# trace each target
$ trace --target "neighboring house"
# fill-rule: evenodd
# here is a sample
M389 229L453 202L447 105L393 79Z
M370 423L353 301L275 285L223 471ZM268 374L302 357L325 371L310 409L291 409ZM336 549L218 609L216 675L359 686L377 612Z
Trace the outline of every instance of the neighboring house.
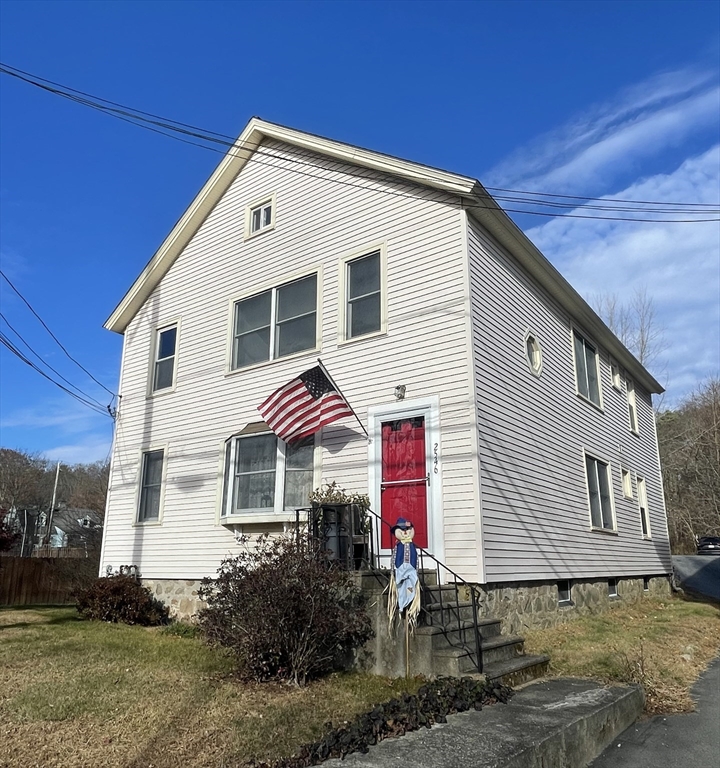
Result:
M187 611L200 578L214 574L222 559L237 551L235 533L253 534L290 527L312 488L332 479L351 491L368 492L373 507L392 523L400 514L416 523L416 541L468 581L484 585L490 610L507 612L508 594L518 594L517 610L535 610L538 596L553 605L580 601L585 589L623 592L623 579L637 591L666 585L671 564L651 395L663 389L475 180L253 119L109 318L105 327L125 336L101 569L132 563L160 596L179 595ZM263 423L256 407L277 388L316 364L319 355L371 437L349 416L296 445L282 443ZM391 453L407 470L383 478L382 465Z

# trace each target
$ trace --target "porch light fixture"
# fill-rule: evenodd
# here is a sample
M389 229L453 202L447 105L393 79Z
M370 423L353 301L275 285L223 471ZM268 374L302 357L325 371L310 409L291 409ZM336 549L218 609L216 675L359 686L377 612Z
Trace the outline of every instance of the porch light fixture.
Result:
M395 388L394 393L397 400L403 400L405 397L406 389L406 385L397 385Z

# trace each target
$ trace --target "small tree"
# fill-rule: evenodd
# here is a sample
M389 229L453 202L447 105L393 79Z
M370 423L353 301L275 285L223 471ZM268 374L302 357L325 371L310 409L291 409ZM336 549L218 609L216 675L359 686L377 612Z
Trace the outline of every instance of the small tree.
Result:
M7 520L8 512L5 510L0 510L0 552L11 550L20 536L20 534L13 530Z
M228 648L233 652L243 675L257 680L280 679L292 680L299 685L332 669L348 651L359 646L372 636L370 622L362 607L362 596L347 573L333 566L319 549L307 546L285 537L271 539L267 536L258 538L255 547L223 562L215 579L205 579L198 594L208 606L199 613L199 623L205 637L212 643Z

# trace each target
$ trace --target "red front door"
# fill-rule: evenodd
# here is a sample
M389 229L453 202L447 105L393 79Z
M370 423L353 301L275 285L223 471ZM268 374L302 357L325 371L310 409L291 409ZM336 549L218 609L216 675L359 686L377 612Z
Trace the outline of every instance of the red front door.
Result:
M381 510L382 519L393 526L400 517L412 522L415 529L414 543L426 549L428 545L427 499L428 476L426 462L425 433L425 421L423 416L382 422L382 455ZM390 549L395 542L388 525L382 524L381 545L383 549Z

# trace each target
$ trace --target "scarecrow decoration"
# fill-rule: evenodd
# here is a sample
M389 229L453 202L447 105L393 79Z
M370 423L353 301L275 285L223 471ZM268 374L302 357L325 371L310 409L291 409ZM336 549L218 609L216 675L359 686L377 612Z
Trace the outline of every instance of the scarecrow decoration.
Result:
M390 579L388 605L389 630L392 630L397 616L405 611L406 639L407 644L409 632L413 631L416 625L420 607L420 588L417 570L417 549L413 541L415 530L412 522L403 518L398 518L396 524L392 526L391 531L397 540L394 549L392 578Z

